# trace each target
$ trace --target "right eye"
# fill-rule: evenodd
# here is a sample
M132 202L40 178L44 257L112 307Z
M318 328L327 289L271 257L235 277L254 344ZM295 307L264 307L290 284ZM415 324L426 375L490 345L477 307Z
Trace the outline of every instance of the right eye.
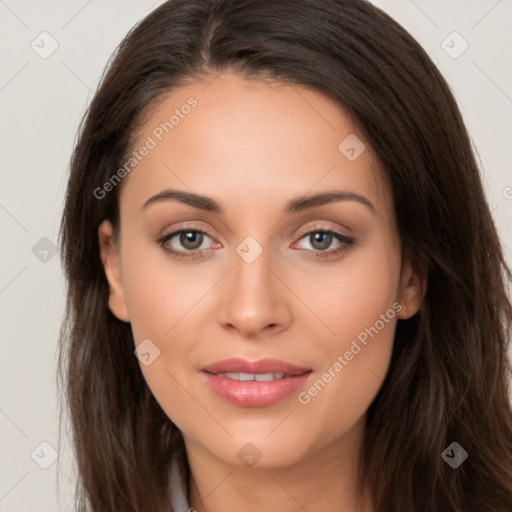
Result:
M157 239L157 241L163 249L174 257L182 259L195 259L204 255L210 249L201 248L206 237L211 239L205 231L199 229L183 228L172 232ZM172 240L176 238L175 242L181 245L184 249L176 249L173 245Z

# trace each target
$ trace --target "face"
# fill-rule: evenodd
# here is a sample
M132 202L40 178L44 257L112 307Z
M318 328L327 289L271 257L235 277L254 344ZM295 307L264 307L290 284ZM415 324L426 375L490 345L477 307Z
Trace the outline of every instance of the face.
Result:
M388 370L397 320L413 314L419 306L419 286L408 262L402 260L390 188L370 147L338 105L317 92L302 87L251 80L225 73L210 82L195 82L168 94L146 119L134 148L151 147L124 179L120 196L120 237L114 241L109 221L99 228L102 259L110 286L109 308L119 319L130 322L136 346L145 343L140 368L157 401L183 434L188 447L194 446L228 464L242 466L246 455L258 458L260 467L288 466L336 445L347 448L362 428L366 411L376 395ZM176 191L189 195L187 201L178 199ZM332 194L308 201L313 195Z

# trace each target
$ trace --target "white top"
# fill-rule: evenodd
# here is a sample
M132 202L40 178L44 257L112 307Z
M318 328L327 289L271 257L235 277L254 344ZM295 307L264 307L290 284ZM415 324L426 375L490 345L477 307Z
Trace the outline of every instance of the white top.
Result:
M171 500L172 510L174 512L194 512L193 508L189 507L187 500L187 484L182 476L179 465L178 457L172 457L171 465L169 483L169 492Z

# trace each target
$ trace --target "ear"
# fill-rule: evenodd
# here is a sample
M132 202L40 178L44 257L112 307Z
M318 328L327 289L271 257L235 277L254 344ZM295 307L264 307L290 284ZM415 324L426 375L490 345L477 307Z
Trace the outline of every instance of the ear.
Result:
M401 275L398 293L398 301L402 306L402 310L397 314L398 318L405 319L409 318L416 314L420 308L425 296L427 287L427 273L426 269L415 270L413 266L408 258L404 258L401 271Z
M106 220L99 225L98 232L100 251L100 256L109 286L109 298L108 303L110 311L120 320L129 322L129 316L126 304L120 269L120 261L118 244L113 235L113 227L110 221Z

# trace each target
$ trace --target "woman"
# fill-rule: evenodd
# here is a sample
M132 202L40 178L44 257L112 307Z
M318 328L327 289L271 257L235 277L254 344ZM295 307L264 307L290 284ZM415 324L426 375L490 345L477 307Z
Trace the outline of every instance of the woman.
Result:
M446 82L418 43L386 14L363 0L305 0L283 1L171 0L160 6L132 29L120 46L86 114L73 155L61 231L62 254L69 286L66 317L61 334L60 377L65 387L78 466L77 510L102 511L340 510L349 511L509 511L512 507L512 414L508 393L510 370L507 352L512 312L504 281L510 278L462 118Z

